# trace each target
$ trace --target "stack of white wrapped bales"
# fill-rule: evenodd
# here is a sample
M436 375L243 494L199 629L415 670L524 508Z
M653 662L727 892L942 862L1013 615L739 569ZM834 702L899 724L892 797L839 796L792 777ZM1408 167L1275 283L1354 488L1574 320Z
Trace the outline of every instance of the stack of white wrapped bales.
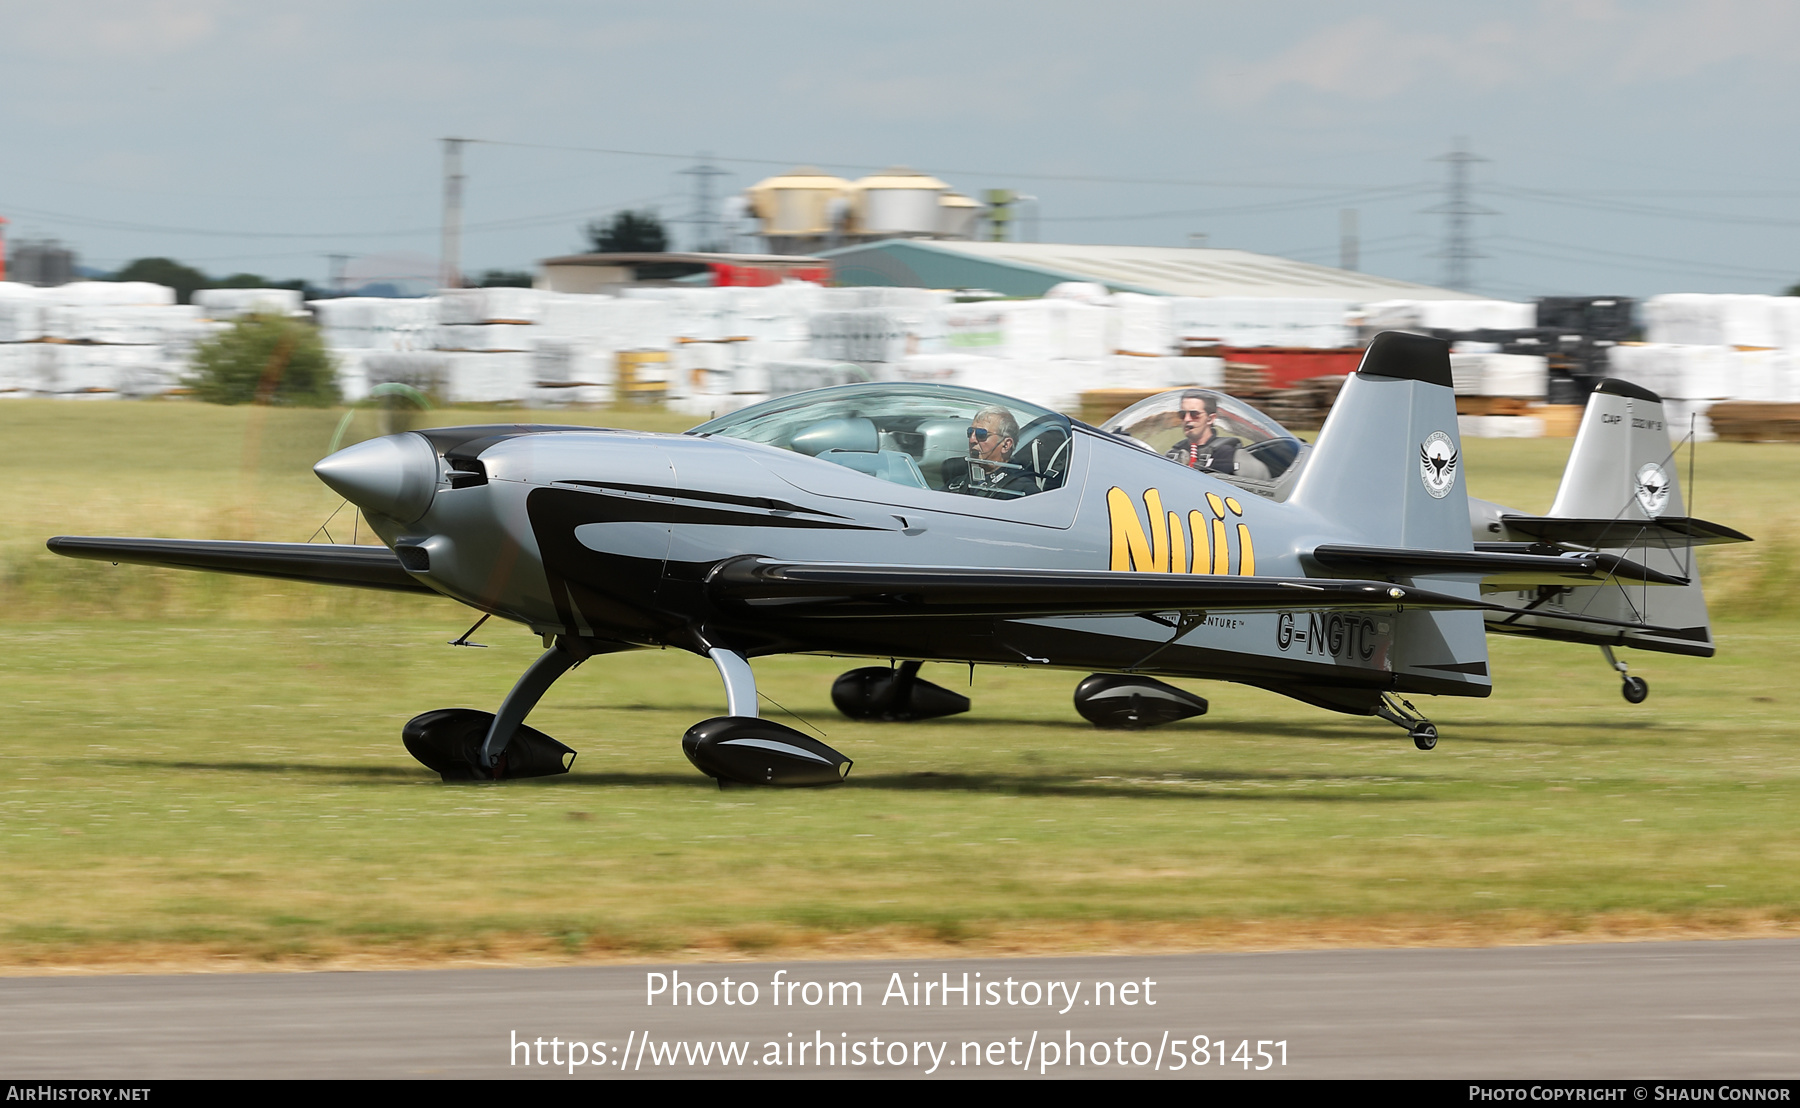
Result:
M198 289L192 296L192 303L200 309L205 318L215 321L227 322L253 315L297 316L303 314L302 293L294 289L240 288Z
M1323 299L1218 297L1210 298L1170 298L1175 334L1182 344L1189 346L1210 344L1237 347L1264 347L1318 349L1341 349L1355 345L1356 335L1352 320L1355 305L1345 300Z
M332 353L337 364L340 391L346 400L354 402L365 397L371 385L367 361L371 355L395 353L413 355L434 349L437 329L437 304L435 300L370 297L344 297L307 302L318 323L322 340Z
M909 363L921 356L929 359L944 353L948 345L953 307L949 293L913 288L862 287L820 290L818 303L806 318L807 345L803 356L767 361L768 390L775 395L859 379L886 380L911 379Z
M1800 297L1751 295L1671 294L1653 298L1644 305L1645 343L1617 345L1610 354L1610 374L1652 390L1665 398L1665 412L1672 438L1679 439L1692 432L1702 442L1716 437L1709 413L1721 401L1741 401L1759 404L1800 404Z
M1397 299L1363 304L1361 311L1363 332L1369 334L1385 330L1470 332L1481 331L1513 331L1528 330L1537 326L1536 307L1533 303L1492 300L1418 300Z
M0 396L50 396L69 399L100 399L159 395L181 385L194 345L215 330L195 307L174 304L174 290L149 283L82 281L48 289L0 282Z
M829 292L858 290L826 290L810 284L792 283L771 287L671 288L628 290L621 302L656 306L667 318L660 332L647 316L637 319L636 348L643 351L668 350L665 401L671 408L699 416L710 416L757 403L773 394L804 390L816 377L806 372L809 350L814 340L807 321L819 313ZM870 341L860 330L840 328L836 337L845 342ZM802 372L796 380L783 367L798 366Z
M1082 391L1103 388L1165 389L1182 385L1218 385L1223 379L1223 358L1181 356L1175 299L1128 293L1109 294L1092 284L1071 283L1053 288L1044 299L1012 301L993 300L955 305L947 310L943 351L910 356L902 369L907 379L948 381L1008 393L1050 407L1076 411Z
M535 390L534 349L544 293L530 288L499 287L445 290L436 297L435 392L445 403L515 403L531 396ZM372 356L368 361L371 385L399 371L411 370L414 363Z
M1458 398L1459 435L1469 438L1536 438L1546 434L1546 417L1543 403L1547 392L1549 375L1547 359L1543 356L1464 351L1451 353L1452 383Z

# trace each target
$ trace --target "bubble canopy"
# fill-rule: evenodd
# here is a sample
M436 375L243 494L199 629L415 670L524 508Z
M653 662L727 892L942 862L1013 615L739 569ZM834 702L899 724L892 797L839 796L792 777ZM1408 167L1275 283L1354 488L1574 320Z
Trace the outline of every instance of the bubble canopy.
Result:
M848 385L780 397L703 423L687 433L737 439L800 453L897 484L996 499L1014 499L1063 487L1073 446L1071 424L1065 416L1015 399L959 386L892 382Z
M1216 390L1194 388L1173 390L1144 399L1104 422L1105 431L1128 438L1148 450L1166 457L1186 439L1181 411L1183 398L1199 397L1213 416L1211 423L1213 435L1219 439L1236 439L1235 474L1219 474L1254 481L1272 481L1280 478L1293 464L1305 444L1278 423L1241 400Z

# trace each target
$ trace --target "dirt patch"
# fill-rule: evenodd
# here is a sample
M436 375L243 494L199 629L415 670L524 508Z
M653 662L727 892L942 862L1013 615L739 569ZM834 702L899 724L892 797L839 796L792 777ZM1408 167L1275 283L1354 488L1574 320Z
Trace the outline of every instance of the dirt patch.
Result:
M1760 912L1716 912L1702 918L1623 913L1577 919L1505 913L1481 920L1447 920L1416 917L1297 921L1276 920L1058 924L966 924L953 935L925 929L893 927L842 933L759 927L753 936L732 930L696 935L676 946L572 944L563 936L492 935L454 943L373 949L319 945L305 949L232 949L180 944L125 944L30 950L16 948L0 953L0 976L350 971L813 960L1032 957L1084 954L1142 954L1396 948L1460 948L1612 942L1800 938L1800 920Z

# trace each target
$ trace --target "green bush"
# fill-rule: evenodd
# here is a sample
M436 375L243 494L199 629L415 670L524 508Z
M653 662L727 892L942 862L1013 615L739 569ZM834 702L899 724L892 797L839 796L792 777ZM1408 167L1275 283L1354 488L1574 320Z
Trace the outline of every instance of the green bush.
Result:
M304 322L278 316L250 315L196 348L192 372L186 382L199 400L221 404L264 403L291 406L329 407L339 401L335 367L315 328Z

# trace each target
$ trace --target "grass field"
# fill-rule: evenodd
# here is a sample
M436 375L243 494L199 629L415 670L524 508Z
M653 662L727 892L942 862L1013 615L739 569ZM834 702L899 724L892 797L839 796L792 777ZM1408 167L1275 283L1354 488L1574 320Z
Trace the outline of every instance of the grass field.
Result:
M470 621L451 603L73 562L42 554L42 538L60 532L304 540L337 503L305 470L329 445L339 414L210 408L197 405L16 402L0 408L0 430L22 475L0 526L0 620L9 645L0 673L9 779L0 792L0 964L14 967L383 964L967 949L1029 951L1538 940L1542 938L1800 932L1800 695L1792 682L1800 616L1790 572L1800 498L1800 447L1702 446L1696 512L1769 541L1708 554L1721 654L1710 660L1631 654L1654 690L1647 705L1627 706L1593 648L1493 639L1494 697L1430 703L1445 740L1428 755L1381 722L1338 716L1235 685L1190 683L1214 704L1206 718L1136 734L1096 732L1075 716L1069 697L1078 674L978 669L970 715L914 726L849 723L833 713L826 692L844 660L787 657L757 663L760 686L858 761L847 786L823 791L717 790L680 756L680 733L723 707L711 664L674 651L595 658L556 685L531 722L583 752L569 777L494 787L441 785L399 746L399 725L427 707L493 707L539 646L522 628L484 627L485 651L445 647ZM1552 440L1466 443L1471 490L1530 511L1548 506L1569 442ZM557 420L677 427L682 421L648 413L556 415ZM518 413L431 413L434 423L512 419ZM928 666L927 677L959 688L967 671Z

